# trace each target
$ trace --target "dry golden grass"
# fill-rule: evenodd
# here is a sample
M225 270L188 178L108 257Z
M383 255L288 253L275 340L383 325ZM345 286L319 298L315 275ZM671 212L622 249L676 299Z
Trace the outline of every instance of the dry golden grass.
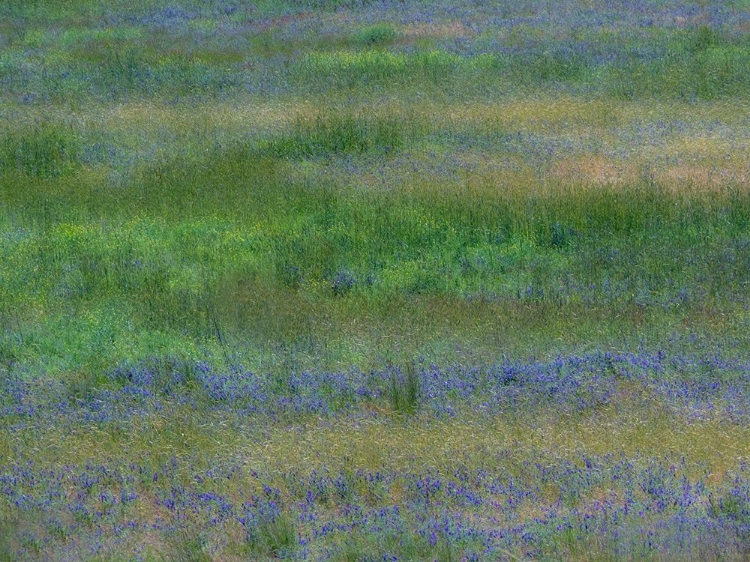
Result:
M322 466L334 471L355 468L418 471L427 468L448 472L460 466L487 466L501 462L546 461L565 460L578 463L583 456L624 455L631 459L664 458L686 458L709 469L712 480L720 481L747 459L750 448L750 429L721 420L692 421L661 409L657 400L634 393L633 388L623 388L615 401L590 414L581 416L501 416L493 420L465 417L443 421L416 418L411 422L390 416L388 407L378 407L380 415L374 418L333 420L309 418L293 425L279 424L266 427L264 420L206 413L198 419L189 409L179 410L166 417L150 415L107 430L94 427L25 429L1 437L33 456L38 466L55 466L61 458L74 465L96 459L140 459L160 466L171 458L190 459L194 467L210 466L213 459L232 451L231 457L256 470L272 474L306 474ZM250 477L242 479L241 486L258 487ZM176 476L189 481L192 475L185 473Z
M437 38L441 39L448 38L454 38L470 36L475 34L470 28L460 21L454 21L446 23L426 23L422 22L403 25L398 28L401 35L408 39L419 38Z
M89 108L85 114L65 108L26 109L8 108L14 127L44 119L68 123L86 143L108 137L116 145L148 159L177 150L194 152L282 133L301 121L310 121L321 115L360 114L378 118L395 118L403 124L405 134L414 140L401 155L386 166L379 161L361 163L356 171L343 171L325 161L292 163L289 167L290 178L340 179L341 175L361 189L407 189L423 193L452 181L445 171L451 167L463 182L487 190L517 188L530 189L544 179L569 185L627 185L639 181L644 169L650 170L655 180L678 192L686 190L719 192L730 186L746 189L750 186L750 148L719 133L698 135L678 127L655 141L631 142L633 126L661 123L721 122L723 127L743 126L742 115L747 112L735 101L689 104L667 104L574 98L570 96L541 97L465 103L431 100L412 101L398 97L385 98L366 104L346 100L291 97L195 104L188 113L182 107L148 102L137 102ZM536 134L564 144L581 145L581 150L555 157L548 163L537 162L502 149L459 149L425 144L423 139L430 134ZM597 146L596 152L590 152L587 146ZM625 151L628 156L611 156Z
M631 164L622 162L600 155L593 155L574 158L564 158L553 163L550 167L549 174L552 179L571 186L592 186L634 184L638 179L638 169Z
M713 165L681 165L670 167L656 172L656 180L676 192L697 192L706 191L711 193L720 192L726 187L739 188L743 190L750 189L750 168L743 169L739 166L733 167L717 167Z

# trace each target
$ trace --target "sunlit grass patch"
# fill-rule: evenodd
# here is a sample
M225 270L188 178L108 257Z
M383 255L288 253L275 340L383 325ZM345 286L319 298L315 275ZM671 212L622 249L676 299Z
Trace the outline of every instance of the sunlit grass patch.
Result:
M507 129L568 131L572 128L587 126L607 128L612 127L621 122L622 105L603 100L577 99L563 94L553 96L537 96L522 98L514 96L510 99L501 99L491 105L480 100L469 105L459 104L436 108L437 115L448 117L450 124L460 130L464 124L482 131L489 127L503 127Z
M713 193L721 193L733 189L747 189L750 184L750 169L744 162L744 150L734 142L723 140L720 135L697 137L678 137L670 142L665 152L668 154L667 163L655 169L654 174L657 179L675 190L702 191Z
M616 185L631 184L637 181L640 170L633 169L633 166L626 163L617 162L602 156L592 156L588 157L564 159L553 163L549 174L562 182L574 185Z
M657 176L662 183L669 186L677 192L683 191L704 192L715 194L725 193L734 188L746 190L750 187L750 171L740 166L736 167L718 167L711 165L684 164L684 165L672 166L658 172Z
M228 451L259 473L308 475L322 462L333 472L349 468L375 470L384 466L396 471L417 471L425 467L445 475L460 467L489 468L503 458L510 473L529 462L546 461L582 463L581 458L614 456L633 459L666 458L678 463L681 457L689 459L692 478L709 477L715 483L723 482L740 467L750 437L742 426L716 421L688 421L661 411L647 400L629 401L630 409L625 413L615 404L579 417L510 413L491 419L465 417L447 421L429 420L422 413L407 419L385 409L382 415L371 419L330 421L303 418L289 427L257 425L262 419L239 417L228 412L200 414L190 405L160 413L156 412L108 427L91 425L75 429L29 427L4 437L14 446L7 463L23 453L24 445L36 439L47 451L36 456L39 466L53 466L60 457L75 465L96 457L127 461L126 452L131 459L151 463L155 470L172 458L191 460L194 470L209 470L216 456ZM235 482L231 488L239 493L251 480ZM191 473L180 473L178 479L191 480ZM151 472L145 475L151 486Z
M439 51L431 51L414 54L405 54L382 50L369 50L360 52L317 53L308 55L296 64L294 71L300 80L310 85L325 84L329 87L351 87L384 84L394 80L399 82L419 76L420 78L434 83L449 79L455 70L465 65L464 60L457 56Z

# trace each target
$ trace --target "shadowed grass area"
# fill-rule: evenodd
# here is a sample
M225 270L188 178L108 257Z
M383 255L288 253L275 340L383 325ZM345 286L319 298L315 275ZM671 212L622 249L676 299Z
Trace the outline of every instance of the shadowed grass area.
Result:
M383 45L393 43L398 37L398 31L388 24L376 24L371 26L360 29L352 36L353 41L364 46Z
M47 122L41 122L31 127L17 131L13 131L0 141L3 147L3 153L0 157L0 173L18 173L39 178L50 178L72 172L75 168L80 166L82 148L80 140L73 129L64 125Z

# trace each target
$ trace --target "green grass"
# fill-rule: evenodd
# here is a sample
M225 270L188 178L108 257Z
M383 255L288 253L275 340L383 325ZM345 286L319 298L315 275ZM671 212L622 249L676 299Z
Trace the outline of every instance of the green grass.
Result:
M365 46L386 45L394 42L398 37L398 32L391 26L387 24L377 24L360 29L354 34L352 38L355 43Z
M321 90L350 89L355 90L377 86L413 84L415 80L428 84L445 86L445 82L455 79L458 70L471 64L457 56L438 51L427 51L409 55L376 49L369 49L361 51L324 53L313 53L300 60L292 70L292 77L304 88Z
M726 307L745 302L750 253L746 235L750 203L747 193L735 190L716 198L687 194L676 195L658 184L571 189L553 184L539 191L520 186L494 191L487 185L448 185L423 187L421 191L346 192L343 186L284 180L292 168L287 159L361 157L395 144L391 129L381 137L361 132L370 122L346 117L300 126L255 148L210 154L196 167L182 158L147 168L130 185L116 190L80 173L40 178L40 164L7 173L0 180L6 211L2 248L10 267L3 270L2 315L10 325L31 326L23 340L9 334L2 340L6 355L29 345L46 358L65 356L71 370L98 357L105 363L127 350L118 344L140 332L146 336L136 350L183 340L192 349L224 340L266 343L280 337L287 343L311 337L323 344L333 335L316 333L324 316L356 307L372 327L393 300L433 295L460 308L465 299L504 303L536 303L559 307L588 304L621 310L644 305L682 314L708 306ZM46 331L69 334L63 339L42 337ZM40 150L39 162L60 161ZM306 344L312 354L319 344Z
M288 515L282 513L269 516L257 522L248 532L246 540L249 551L252 556L271 559L286 558L292 556L298 545L298 541L294 523Z
M419 403L420 384L414 363L407 363L404 373L399 370L392 369L390 377L390 402L393 411L399 414L408 416L416 413Z
M60 176L71 172L81 164L81 143L74 129L66 125L42 121L27 128L11 132L2 140L3 152L0 158L0 173L11 174L16 173L41 178L48 178Z
M49 382L52 399L75 405L129 387L128 373L139 368L153 376L144 389L166 405L110 422L52 423L5 412L0 430L0 472L32 459L38 470L101 464L137 467L138 500L113 507L113 519L155 522L169 510L158 502L168 488L225 494L235 506L254 502L272 485L285 507L242 525L236 521L214 528L189 516L175 532L135 531L100 558L139 551L145 560L296 559L313 524L298 519L295 506L308 500L298 482L317 470L340 474L342 487L331 486L314 500L316 516L337 518L352 506L403 507L405 527L378 534L363 528L333 532L309 544L311 560L329 553L332 560L463 560L481 544L415 533L417 494L406 477L421 471L449 480L466 468L524 475L523 467L581 463L583 458L621 455L640 469L687 462L690 481L708 483L695 504L715 526L746 523L747 499L730 484L748 442L747 428L722 410L694 419L656 392L613 374L613 396L598 401L579 388L583 411L562 415L521 409L483 417L466 404L445 419L431 416L418 371L429 364L484 367L511 359L534 361L593 351L661 350L682 358L716 349L718 356L744 361L750 351L750 192L747 103L750 93L750 41L737 13L747 2L688 8L645 6L653 21L615 17L608 4L572 2L545 8L537 3L405 3L396 13L362 0L259 2L10 0L0 9L0 385L30 390ZM347 411L351 397L332 384L318 390L331 416L283 413L276 417L214 408L197 370L203 361L220 373L245 369L270 377L272 393L294 399L292 376L311 370L389 370L380 395ZM13 559L19 548L39 559L54 558L60 545L83 557L86 533L95 533L92 512L25 509L3 500L0 516L0 562ZM507 557L571 560L670 559L644 547L657 528L653 515L623 523L629 532L618 542L559 531L530 554L521 543L508 548ZM245 475L197 484L195 475L231 463L256 469L265 479ZM591 497L559 496L562 509L589 509L603 489L617 496L621 483L582 487ZM733 385L718 368L687 369L694 383ZM684 547L700 559L742 559L743 552L716 553L693 543ZM358 471L395 474L388 484L370 485ZM554 481L534 485L551 507L557 500ZM167 479L153 477L174 458L184 464ZM543 515L526 505L511 526ZM23 402L6 392L0 407ZM684 376L678 364L664 376Z
M351 115L334 113L328 116L319 115L309 118L300 118L294 123L289 132L275 139L270 140L261 145L260 153L281 159L319 158L348 155L358 155L366 153L373 153L377 156L384 156L393 151L399 150L406 142L406 134L405 127L394 119L370 117L366 115Z

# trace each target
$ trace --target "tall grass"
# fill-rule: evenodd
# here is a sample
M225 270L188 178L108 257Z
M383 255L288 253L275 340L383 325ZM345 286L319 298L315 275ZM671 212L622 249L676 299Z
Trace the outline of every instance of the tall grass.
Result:
M42 121L31 126L18 130L9 131L4 138L0 138L2 149L0 156L0 173L8 174L14 172L39 178L48 178L60 176L71 172L80 165L82 147L80 139L72 128L62 124Z
M402 148L406 141L405 127L395 119L371 117L366 114L357 115L335 113L328 116L319 115L306 118L298 118L293 125L290 132L261 145L261 152L280 159L299 158L315 158L373 153L382 156Z
M390 381L390 401L393 411L402 415L414 415L419 407L420 379L413 362L407 363L405 373L403 373L398 370L391 368Z
M747 192L737 189L709 197L700 192L674 193L671 187L646 179L627 185L573 187L550 180L536 185L517 184L499 189L488 179L422 181L415 186L396 186L389 191L352 191L347 185L289 176L296 165L337 159L393 158L420 141L408 123L344 114L298 122L288 132L254 143L207 151L195 163L181 157L147 166L121 189L102 186L100 176L87 176L67 163L67 145L50 141L47 152L35 151L37 161L63 164L29 164L28 170L13 168L0 179L0 192L9 221L2 245L10 267L4 271L3 316L24 323L40 313L51 330L63 329L54 312L63 306L82 314L100 314L104 302L110 311L107 330L81 317L74 347L80 362L117 354L106 341L121 341L142 330L202 345L222 338L265 344L282 334L288 345L301 337L310 353L317 354L331 335L310 337L324 315L357 304L378 317L395 298L438 297L459 303L468 298L487 302L567 306L687 308L745 303L750 248L744 235L750 211ZM19 350L10 336L3 345ZM18 173L25 176L23 189L18 189ZM58 355L56 343L44 353Z
M353 36L354 42L365 46L387 45L394 42L398 38L398 33L392 26L385 24L376 24L358 30Z

